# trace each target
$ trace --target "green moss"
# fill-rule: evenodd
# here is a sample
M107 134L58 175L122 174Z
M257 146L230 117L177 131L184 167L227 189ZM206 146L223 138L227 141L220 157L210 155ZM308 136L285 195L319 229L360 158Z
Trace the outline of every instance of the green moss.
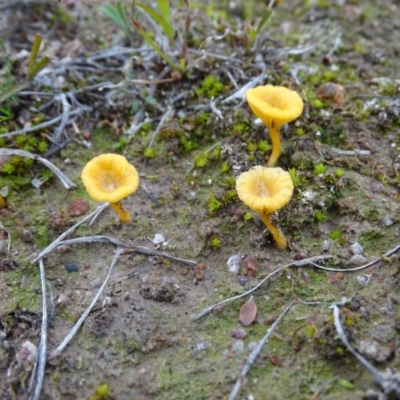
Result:
M327 169L327 167L322 163L318 163L320 164L315 165L314 170L314 174L316 175L320 175L325 173Z
M219 249L221 246L221 240L220 238L215 236L216 237L212 237L209 242L210 247L215 250Z
M156 154L155 150L154 149L154 148L147 147L144 151L144 156L147 158L151 159L155 158Z
M314 215L314 218L319 222L325 222L327 221L327 217L325 213L323 211L319 210L317 210Z
M218 201L214 195L211 195L208 200L208 210L211 215L212 215L223 206L222 202Z
M197 168L204 168L207 164L208 160L208 156L209 157L207 153L199 153L201 154L197 154L194 158L194 166Z
M223 83L219 81L217 77L213 75L208 75L201 84L200 87L195 89L195 93L200 97L207 96L205 97L211 98L215 97L222 93L224 89L224 87Z
M243 215L243 219L246 221L249 221L253 219L253 215L250 213L248 212Z
M339 240L341 237L341 232L337 227L336 229L329 233L329 237L334 240Z

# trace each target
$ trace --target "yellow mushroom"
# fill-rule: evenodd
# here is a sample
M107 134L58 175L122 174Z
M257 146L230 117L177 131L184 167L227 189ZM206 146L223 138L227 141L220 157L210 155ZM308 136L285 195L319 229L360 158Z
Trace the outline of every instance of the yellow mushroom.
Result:
M105 154L95 157L87 163L82 172L81 177L85 187L90 197L94 200L98 201L109 202L112 209L116 211L121 221L126 222L130 221L130 216L121 206L120 201L137 190L139 183L139 176L135 167L130 164L123 156L115 154Z
M279 132L281 126L298 118L301 114L303 110L303 102L298 93L285 87L266 85L249 89L246 93L246 98L249 105L255 115L262 120L267 127L270 135L273 147L271 155L268 161L268 166L275 166L281 152L281 146Z
M289 202L292 196L294 187L289 173L280 168L276 168L256 166L248 171L241 174L237 179L236 184L236 188L238 196L248 207L259 214L262 220L271 233L279 249L285 249L287 246L287 242L283 233L279 227L271 222L271 214L280 209Z

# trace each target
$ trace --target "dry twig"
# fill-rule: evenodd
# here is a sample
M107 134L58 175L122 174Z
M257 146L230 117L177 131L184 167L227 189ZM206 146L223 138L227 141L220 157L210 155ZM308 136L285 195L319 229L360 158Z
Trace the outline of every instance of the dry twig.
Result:
M42 302L42 321L40 339L38 358L37 359L32 373L34 374L34 388L29 397L29 400L39 400L42 387L44 379L45 367L46 363L47 341L47 329L48 325L47 320L47 299L46 292L45 271L43 261L41 258L39 261L40 276L41 278Z
M256 286L249 290L239 295L229 298L225 299L202 310L194 319L194 321L198 320L211 312L217 307L230 302L241 298L248 295L256 290L261 286L269 279L276 274L285 269L292 266L302 266L310 264L314 265L313 263L316 261L325 260L333 257L329 255L322 255L318 256L312 257L298 261L293 262L285 265L272 272L259 282Z
M54 358L61 354L63 350L69 343L75 335L83 323L90 313L99 298L103 292L107 284L112 272L115 265L121 253L121 248L118 248L114 256L108 273L102 285L99 289L96 295L89 306L82 315L76 323L69 333L58 347L51 353L50 358Z
M46 159L36 154L31 153L23 150L17 149L12 149L0 148L0 155L17 155L21 157L26 157L37 161L43 164L53 172L60 180L66 189L70 189L76 186L60 169Z

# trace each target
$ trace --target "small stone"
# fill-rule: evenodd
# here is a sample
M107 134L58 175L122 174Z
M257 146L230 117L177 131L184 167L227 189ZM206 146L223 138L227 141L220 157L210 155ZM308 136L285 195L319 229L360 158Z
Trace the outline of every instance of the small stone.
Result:
M196 350L198 352L206 350L208 347L207 343L205 341L201 340L197 340L195 344Z
M235 254L228 259L227 263L228 271L236 275L238 274L240 269L242 257L240 254Z
M78 272L79 270L79 268L76 264L72 263L66 263L64 266L65 270L70 273L73 272Z
M19 236L24 243L31 243L33 242L33 238L32 231L29 229L25 228L18 232Z
M64 229L67 221L67 218L64 212L52 212L49 218L48 223L51 229L55 231L59 231Z
M29 341L25 341L22 345L21 349L20 349L16 355L16 359L19 364L24 364L26 365L33 364L37 357L37 347L33 343Z
M350 252L354 255L358 255L362 254L364 249L363 248L357 241L350 246Z
M386 226L390 226L393 225L393 221L388 217L384 217L382 222L384 222L382 223Z
M247 334L245 330L241 328L235 328L230 331L230 336L234 338L240 339L244 339L245 338Z
M238 353L242 352L244 349L244 342L241 340L237 340L232 346L232 351Z
M87 213L89 209L89 206L87 201L83 199L77 199L73 201L72 201L68 207L68 214L72 217L78 217L83 215Z
M393 355L393 351L390 347L383 346L374 340L370 339L366 339L362 341L361 339L358 347L358 351L363 355L369 359L377 362L382 363L389 360Z
M355 265L360 266L366 263L367 261L367 259L363 256L360 254L355 254L350 258L350 262Z
M258 271L258 263L255 257L248 255L250 256L246 256L243 260L243 264L245 269L245 275L252 276L256 276Z

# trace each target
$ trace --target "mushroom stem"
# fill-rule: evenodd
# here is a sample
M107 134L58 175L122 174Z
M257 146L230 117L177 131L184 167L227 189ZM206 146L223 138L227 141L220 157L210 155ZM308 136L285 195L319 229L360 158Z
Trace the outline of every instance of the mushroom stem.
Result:
M280 127L275 125L273 128L270 124L268 127L268 129L272 144L272 151L268 161L267 164L269 167L273 167L276 163L281 153L281 145L279 133L279 129Z
M116 202L114 203L110 202L110 207L118 214L120 221L125 223L130 221L130 216L123 208L120 202Z
M285 237L280 227L273 225L270 220L270 214L260 212L259 214L262 220L272 235L276 243L278 248L282 250L286 248L287 246L287 242Z

